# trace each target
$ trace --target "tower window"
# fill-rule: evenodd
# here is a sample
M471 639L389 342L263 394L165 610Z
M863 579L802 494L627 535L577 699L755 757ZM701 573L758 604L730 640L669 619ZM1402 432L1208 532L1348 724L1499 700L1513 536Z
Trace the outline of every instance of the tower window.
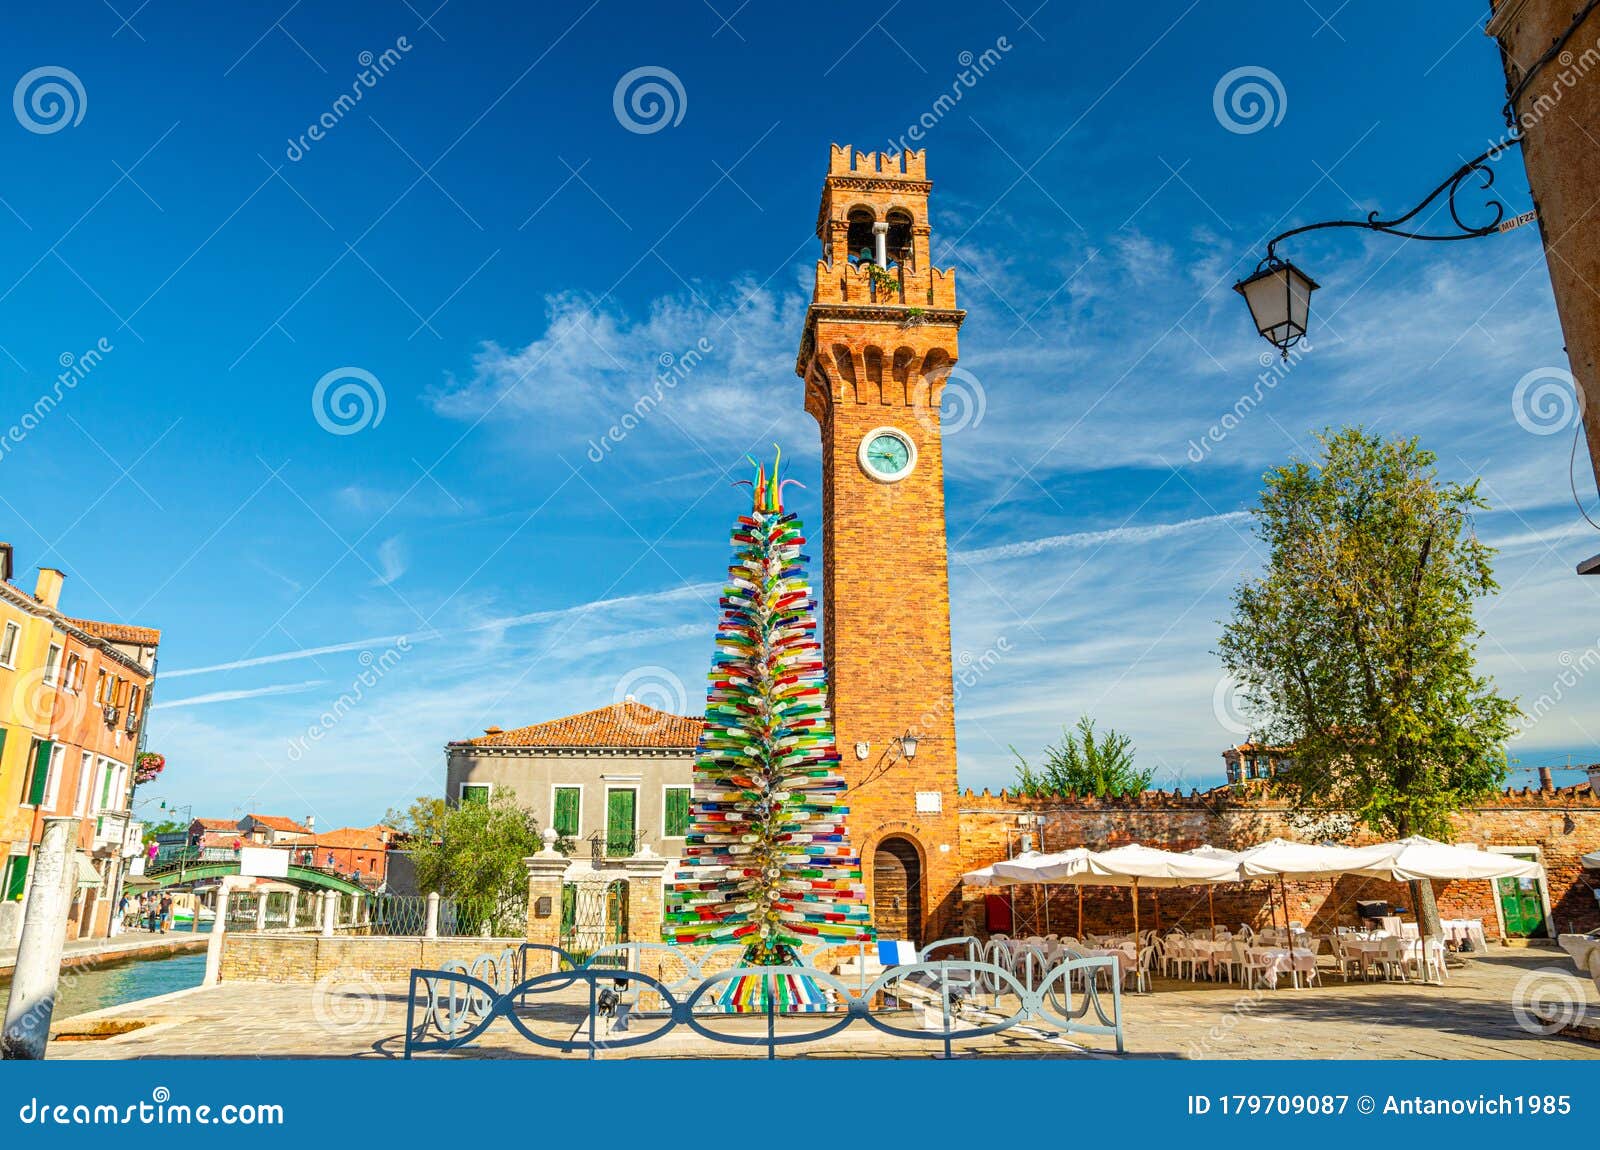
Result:
M848 255L850 263L871 262L874 250L874 238L872 230L875 219L873 212L866 208L853 208L848 215Z
M887 238L887 248L890 265L911 266L913 250L912 245L912 218L909 212L899 209L893 209L885 216L889 227Z

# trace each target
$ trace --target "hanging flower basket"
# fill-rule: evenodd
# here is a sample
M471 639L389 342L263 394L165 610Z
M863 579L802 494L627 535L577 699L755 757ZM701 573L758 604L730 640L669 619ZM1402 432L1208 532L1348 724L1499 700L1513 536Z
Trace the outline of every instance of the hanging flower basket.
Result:
M138 756L135 764L134 779L135 785L144 785L154 780L163 770L166 764L164 756L158 753L146 752Z

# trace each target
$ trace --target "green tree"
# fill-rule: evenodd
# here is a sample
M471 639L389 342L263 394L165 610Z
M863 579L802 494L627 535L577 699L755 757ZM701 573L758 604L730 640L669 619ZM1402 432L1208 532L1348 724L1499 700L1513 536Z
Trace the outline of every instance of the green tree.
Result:
M1154 768L1140 769L1134 765L1132 740L1128 735L1109 729L1097 740L1092 719L1086 715L1077 720L1076 729L1064 728L1062 742L1045 747L1043 764L1036 772L1015 747L1010 748L1018 761L1018 789L1025 796L1074 796L1119 797L1139 793L1146 790L1154 775Z
M488 801L447 805L443 799L419 798L404 812L390 811L384 820L407 835L419 886L422 891L436 891L456 903L458 914L465 914L497 935L520 934L525 927L528 883L523 859L543 849L542 833L530 808L521 807L511 791L498 788Z
M1297 461L1267 472L1254 528L1268 556L1266 573L1239 584L1218 652L1256 726L1252 738L1293 748L1281 781L1292 808L1303 815L1343 810L1381 834L1450 837L1452 814L1504 785L1504 746L1519 708L1476 671L1474 601L1494 591L1490 549L1475 537L1473 513L1487 508L1477 485L1440 482L1433 455L1412 439L1389 440L1350 428L1320 436L1321 456L1313 463ZM1413 884L1413 897L1431 933L1438 929L1430 884Z

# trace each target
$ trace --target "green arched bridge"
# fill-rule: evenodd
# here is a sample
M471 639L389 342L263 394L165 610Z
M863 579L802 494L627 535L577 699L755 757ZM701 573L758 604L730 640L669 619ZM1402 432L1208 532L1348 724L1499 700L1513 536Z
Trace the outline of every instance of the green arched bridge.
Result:
M240 874L240 863L236 860L228 860L180 857L160 861L146 868L145 877L155 882L157 889L184 884L198 880ZM306 889L327 889L347 894L366 895L372 891L358 883L328 870L290 864L285 877L279 880Z

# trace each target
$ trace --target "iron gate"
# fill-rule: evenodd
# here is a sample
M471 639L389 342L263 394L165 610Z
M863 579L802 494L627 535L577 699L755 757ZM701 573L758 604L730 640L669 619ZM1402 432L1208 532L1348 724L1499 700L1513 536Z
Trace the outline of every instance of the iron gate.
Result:
M589 882L567 882L563 884L560 947L569 953L585 957L602 947L628 941L628 903L627 880L616 879L607 883Z

